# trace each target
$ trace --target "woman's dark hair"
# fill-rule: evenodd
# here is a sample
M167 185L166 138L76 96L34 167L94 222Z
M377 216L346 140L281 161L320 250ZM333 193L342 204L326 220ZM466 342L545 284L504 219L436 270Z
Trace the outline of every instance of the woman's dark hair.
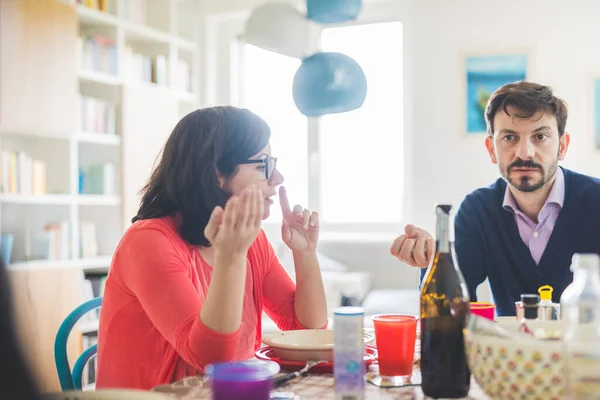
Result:
M12 291L10 287L8 273L0 255L0 399L20 399L27 400L40 398L38 387L33 376L30 368L22 352L21 344L18 339L15 328L15 321L11 295Z
M251 111L230 106L220 106L196 110L185 116L175 127L164 147L160 161L154 170L148 182L141 191L142 197L141 205L132 222L145 219L158 218L179 213L182 219L180 233L185 240L191 244L203 246L211 246L204 234L204 229L215 206L224 206L230 194L221 188L217 173L226 179L234 176L237 172L240 164L258 153L268 144L270 137L270 129L266 122Z
M550 87L530 82L520 81L514 83L506 84L495 91L489 98L485 113L485 117L488 133L489 135L493 135L494 131L493 121L495 116L499 111L504 111L509 117L508 107L514 107L516 110L514 117L525 119L530 119L539 112L543 114L555 116L557 123L558 132L560 137L564 134L567 120L568 112L566 103L561 99L555 96Z

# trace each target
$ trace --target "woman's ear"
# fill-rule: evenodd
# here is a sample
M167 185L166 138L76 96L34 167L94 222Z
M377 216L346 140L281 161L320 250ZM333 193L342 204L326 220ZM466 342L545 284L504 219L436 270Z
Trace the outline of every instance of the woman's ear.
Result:
M216 172L218 181L219 183L219 187L222 189L224 189L226 181L226 179L222 176L218 170Z

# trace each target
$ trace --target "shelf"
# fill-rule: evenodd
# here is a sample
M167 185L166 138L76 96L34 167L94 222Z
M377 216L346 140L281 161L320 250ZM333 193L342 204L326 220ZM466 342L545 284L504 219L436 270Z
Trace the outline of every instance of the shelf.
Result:
M18 128L0 127L0 135L15 136L32 137L56 140L67 140L71 139L83 143L93 143L106 145L117 146L121 143L121 139L120 135L102 133L80 132L73 134L66 132L43 131L22 127ZM191 102L193 97L195 101L195 95L183 92L180 95L182 99L189 99Z
M130 41L141 42L154 42L164 44L170 44L172 36L168 33L160 30L136 23L123 20L123 23L125 32L126 40Z
M105 145L114 146L118 146L121 142L120 136L113 134L93 133L81 132L73 135L73 139L81 143L89 143Z
M105 27L115 28L123 26L128 38L133 41L144 42L156 42L166 44L172 44L181 49L192 52L196 52L198 45L192 40L186 39L170 33L138 23L129 21L106 12L104 12L81 5L77 5L76 8L79 20L84 26Z
M193 53L197 51L198 46L195 42L190 40L184 39L180 37L173 36L173 41L175 45L176 46L180 49L188 51Z
M105 206L109 206L118 205L121 203L121 199L119 196L105 195L97 195L81 194L76 197L77 204L82 205Z
M97 26L114 27L118 26L120 19L117 17L111 14L94 9L81 5L77 5L76 8L79 19L83 24L90 26Z
M23 204L58 205L67 205L71 203L72 196L65 194L28 195L18 194L0 194L0 203Z
M75 268L87 271L93 270L104 271L108 271L112 260L111 256L104 256L88 259L64 260L36 260L12 263L8 269L15 270L45 269L68 268Z
M146 82L137 80L139 81L133 81L129 84L145 87L151 88L164 91L165 95L169 95L173 96L182 101L189 102L197 102L199 97L195 93L182 90L176 89L171 86L165 85L159 85L155 83L151 82Z
M112 260L112 256L101 256L93 258L75 260L74 262L77 266L86 271L95 270L104 270L108 271L110 267Z
M121 79L114 75L102 72L98 72L89 70L80 70L78 73L78 77L81 81L85 81L90 82L107 85L113 86L117 86L122 83Z
M180 90L172 89L173 92L179 100L189 102L194 102L198 101L197 95L191 92L188 92Z
M41 130L34 128L22 127L18 127L0 126L0 135L21 136L26 136L51 139L64 140L69 139L69 132L65 131L47 131Z
M158 29L132 22L125 21L123 22L125 33L126 41L148 43L156 43L164 45L173 45L183 50L193 53L197 51L198 45L193 41L179 37Z

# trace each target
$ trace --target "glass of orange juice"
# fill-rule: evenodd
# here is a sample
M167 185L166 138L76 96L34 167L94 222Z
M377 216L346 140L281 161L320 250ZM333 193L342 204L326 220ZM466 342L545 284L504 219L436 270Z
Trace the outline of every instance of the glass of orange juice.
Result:
M374 325L376 343L377 347L379 368L382 381L395 385L401 385L409 381L413 371L415 348L417 321L415 316L396 314L383 314L374 316L372 318Z

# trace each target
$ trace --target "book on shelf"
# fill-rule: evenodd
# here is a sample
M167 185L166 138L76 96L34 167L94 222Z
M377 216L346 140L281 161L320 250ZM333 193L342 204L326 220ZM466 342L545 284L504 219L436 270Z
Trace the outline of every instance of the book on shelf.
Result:
M79 98L81 110L80 121L80 127L83 132L117 134L117 106L105 100L93 97L80 95Z
M76 3L94 9L104 12L110 12L114 13L115 10L108 9L111 2L108 0L75 0Z
M9 151L2 151L0 155L0 179L1 192L7 194L38 195L45 194L47 189L46 186L46 162L34 159L22 151L11 152Z
M87 280L93 292L89 293L89 288L87 294L92 296L87 298L83 301L87 301L97 297L102 297L104 294L105 287L108 274L106 273L92 273L86 274L85 282ZM99 309L97 309L99 316Z
M97 360L97 356L90 359L84 367L82 373L82 387L84 388L89 386L95 384L96 380L96 373L98 366ZM92 331L94 332L89 332L81 336L81 352L90 347L98 344L98 335L97 331Z
M174 85L175 89L187 92L192 92L192 78L191 80L192 72L189 64L186 60L179 59L178 61L177 70L175 76L176 81Z
M159 55L151 57L146 55L134 52L132 48L128 46L124 51L124 67L129 81L151 83L163 86L167 84L167 59L165 55Z
M91 279L84 279L81 288L81 293L82 297L81 302L82 304L94 298L94 288ZM84 324L86 323L91 324L98 320L99 316L99 309L87 313L82 316L79 321Z
M100 36L86 37L88 36L78 36L76 43L76 50L79 69L105 73L117 76L117 51L115 43L107 38Z
M92 258L98 256L98 246L96 234L96 226L93 222L89 221L80 221L80 254L82 258Z
M71 233L69 221L62 221L48 224L44 228L44 233L37 239L38 250L38 254L40 254L42 259L53 260L66 260L71 258L71 246L70 241Z
M105 195L116 195L116 168L115 164L109 162L102 164L95 164L86 166L80 168L79 177L79 193L82 194Z
M142 24L146 24L147 4L146 0L127 0L122 3L123 8L122 9L123 17L128 20L132 22Z
M83 315L78 321L78 325L81 330L80 353L93 345L97 345L98 337L98 326L101 308L98 308ZM94 281L100 281L102 277L91 279L85 278L81 287L82 303L104 294L102 289L102 294L99 293L100 287L100 283ZM95 383L95 379L97 367L97 357L93 357L86 365L83 370L82 381L83 388Z

